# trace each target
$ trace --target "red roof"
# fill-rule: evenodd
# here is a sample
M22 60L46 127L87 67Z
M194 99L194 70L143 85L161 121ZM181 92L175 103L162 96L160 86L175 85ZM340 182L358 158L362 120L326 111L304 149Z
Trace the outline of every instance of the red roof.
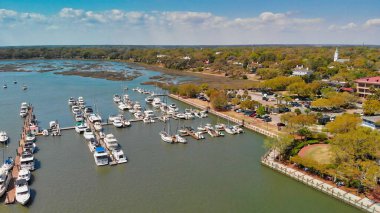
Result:
M362 78L355 80L355 82L360 83L365 83L376 84L380 84L380 76L375 76L377 77L372 77Z

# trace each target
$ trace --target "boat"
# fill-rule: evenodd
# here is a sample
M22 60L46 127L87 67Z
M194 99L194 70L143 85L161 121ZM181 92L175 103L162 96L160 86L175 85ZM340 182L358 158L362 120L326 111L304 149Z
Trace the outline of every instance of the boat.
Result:
M76 122L80 122L84 121L84 118L82 114L76 114L75 116L75 120Z
M89 148L91 152L94 152L96 148L100 146L99 142L94 138L93 138L89 140L88 143Z
M89 115L93 114L93 109L90 107L88 106L84 108L84 116L88 117Z
M4 195L4 194L7 190L11 179L12 179L11 174L11 172L5 169L1 168L0 169L0 197Z
M116 104L117 103L121 102L121 98L118 94L114 94L116 95L113 95L113 100Z
M215 129L220 131L224 131L225 129L225 125L220 123L219 123L215 125Z
M8 157L4 162L0 169L3 169L9 171L13 168L14 164L14 160L13 157Z
M153 99L152 106L155 108L160 108L161 104L161 102L160 98L157 98L157 97Z
M164 122L165 122L169 121L169 117L165 115L158 117L158 119Z
M109 157L105 149L106 148L99 146L101 147L96 147L95 150L94 154L93 154L96 165L99 166L108 165L109 161Z
M203 136L203 132L197 131L199 132L194 132L194 135L199 139L205 139L204 134Z
M145 98L146 103L151 104L152 104L152 103L154 99L153 97L149 96Z
M174 115L176 116L176 117L180 119L185 119L186 117L184 113L178 113Z
M111 150L114 150L119 148L120 147L117 141L117 140L113 134L107 134L105 138L104 137L104 142L107 148Z
M225 129L225 131L229 134L233 134L231 135L237 134L237 133L234 128L230 126L226 126Z
M90 117L88 118L90 122L94 123L95 122L101 122L102 120L101 116L95 113L92 114L88 116Z
M88 127L86 123L84 122L77 122L76 126L75 127L75 131L80 134L81 133L83 133L87 128Z
M22 90L27 90L29 88L25 85L23 85L22 88Z
M24 179L19 179L15 181L16 195L15 197L17 202L23 205L24 205L29 201L30 197L30 190L28 184L28 182Z
M177 134L173 137L175 137L175 142L180 143L187 143L187 140L179 135L180 134Z
M5 90L7 88L7 84L4 84L3 87Z
M9 137L8 137L6 132L4 131L0 131L0 143L7 143L9 139Z
M164 131L162 131L158 134L160 135L162 140L165 142L169 143L173 143L175 138L176 137L174 137L170 135L168 135L170 134Z
M79 98L78 96L78 104L80 105L84 105L85 103L84 98L80 96Z
M148 110L144 111L144 113L145 117L152 118L150 117L154 117L154 112L151 110Z
M176 105L176 104L173 103L168 106L169 110L176 112L178 112L179 109L178 108Z
M118 164L125 163L127 163L127 159L125 155L124 154L123 150L119 148L119 149L112 150L112 155L113 155L115 159Z
M206 111L201 111L200 113L199 111L200 118L204 118L208 117L208 115Z
M131 126L131 122L125 119L123 120L122 121L125 127L127 127Z
M28 132L25 138L25 141L28 142L35 142L36 138L37 137L33 134L29 132Z
M20 116L22 117L26 117L26 116L28 113L28 107L25 106L21 106L20 112Z
M133 109L136 110L141 110L142 107L141 106L139 102L135 102L134 106L133 104Z
M123 102L126 103L130 100L129 97L129 95L128 94L124 94L123 97Z
M207 129L201 125L197 127L197 130L204 133L207 132Z
M75 115L79 113L80 113L80 109L79 106L75 105L73 105L71 109L73 114Z
M120 102L119 101L118 106L119 109L125 111L123 110L128 110L128 108L124 103Z
M51 131L53 136L59 136L61 135L60 130L61 132L60 126L58 122L59 121L50 121L49 125L50 127L50 131ZM83 122L83 119L82 120Z
M137 119L143 119L144 117L144 115L140 112L136 112L135 114L134 112L134 117Z
M27 169L33 171L35 169L35 165L34 158L33 154L27 151L23 151L25 152L22 152L20 159L20 169Z
M29 152L33 154L34 153L36 148L36 144L34 142L30 141L26 141L23 147L23 151Z
M13 81L14 84L17 84L17 81Z
M121 118L119 117L117 118L115 118L112 123L115 127L120 128L124 126L124 125Z
M231 127L238 133L243 133L244 131L239 125L235 125Z
M103 128L101 123L99 122L95 122L94 125L94 129L97 131L102 131Z
M149 117L144 117L143 120L144 123L154 123L155 121L153 118Z
M68 101L68 105L72 106L73 104L74 106L76 102L74 98L72 97L70 97Z
M94 134L90 128L86 128L83 134L83 135L86 140L90 140L91 138L95 138Z
M24 179L28 182L30 181L31 177L31 172L29 170L25 169L21 169L18 174L17 180Z

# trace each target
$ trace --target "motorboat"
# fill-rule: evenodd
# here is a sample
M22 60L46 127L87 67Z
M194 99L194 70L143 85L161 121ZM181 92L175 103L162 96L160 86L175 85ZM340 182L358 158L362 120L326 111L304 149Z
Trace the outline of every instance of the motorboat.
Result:
M130 100L129 97L129 95L128 94L124 94L123 97L123 102L126 103Z
M88 106L84 108L84 116L90 116L88 115L93 114L93 109L90 107Z
M17 84L17 81L13 81L14 84Z
M109 157L105 149L106 148L99 146L101 147L96 147L93 156L94 154L94 159L97 166L99 166L108 165L109 161Z
M189 112L185 112L187 113L184 113L184 116L186 120L194 119L194 117L193 113Z
M121 97L117 94L116 93L113 97L113 101L116 103L122 102L121 101Z
M86 140L90 140L91 138L95 138L94 134L90 128L86 128L83 134L83 135Z
M30 141L26 141L23 147L23 151L25 151L29 152L33 154L34 153L36 148L36 144L35 143Z
M11 179L12 179L11 174L11 172L5 169L1 168L0 169L0 197L4 195L4 194L7 190Z
M149 96L145 98L146 103L151 104L152 104L152 103L154 99L153 97Z
M187 116L183 113L179 113L175 114L176 117L180 119L185 119L186 117Z
M16 195L15 197L17 202L23 205L24 205L29 201L30 197L30 191L27 180L23 179L19 179L15 181Z
M26 107L22 106L20 110L20 116L22 117L26 117L26 116L28 113L28 107Z
M155 121L153 118L149 117L144 117L143 120L144 123L154 123Z
M123 110L128 110L128 108L124 103L120 102L119 101L118 106L119 109L125 111Z
M13 157L8 157L3 164L0 169L0 170L3 169L9 171L13 168L14 165L14 161Z
M122 121L125 127L127 127L131 126L131 122L125 119L123 120Z
M187 140L183 137L182 137L178 134L177 134L173 137L175 137L175 141L178 143L187 143Z
M21 169L18 174L17 180L24 179L28 182L30 181L31 177L31 172L29 170L25 169Z
M70 97L68 101L68 105L72 106L73 105L76 103L75 99L72 97Z
M168 106L164 103L161 103L160 110L163 112L167 112L169 110Z
M89 119L89 121L93 123L96 122L101 122L102 120L101 116L95 113L94 113L90 115L88 119Z
M27 151L23 151L25 152L22 152L20 159L20 167L21 169L25 169L33 171L35 168L35 163L33 154Z
M199 139L205 139L204 134L203 136L203 132L197 131L199 132L194 132L194 135Z
M164 122L165 122L169 121L169 117L164 115L162 117L161 115L158 119Z
M9 137L8 137L6 132L4 131L0 131L0 143L7 143L9 139Z
M137 119L143 119L144 117L143 113L141 112L136 112L135 114L134 112L134 117Z
M112 123L115 127L120 128L124 126L124 125L121 118L119 117L117 118L115 118Z
M154 112L151 110L148 110L144 111L145 118L146 117L154 117Z
M29 88L25 85L23 85L22 88L22 90L27 90Z
M75 114L76 114L80 113L80 109L79 106L75 105L73 105L71 111L72 109L72 113Z
M220 124L216 124L215 127L216 130L223 131L225 130L225 125L223 124L218 123Z
M227 126L226 125L225 130L228 134L233 134L231 135L237 134L236 130L232 127L231 126Z
M115 159L118 164L125 163L127 163L127 159L122 149L114 149L116 150L112 150L112 155L113 155Z
M94 129L97 131L102 131L103 128L101 123L99 122L95 122L94 125Z
M107 148L111 150L114 150L119 148L120 147L117 141L117 140L113 134L107 134L105 138L104 139L104 143L105 143Z
M80 105L84 105L85 103L84 98L82 97L78 97L78 104Z
M133 109L136 110L141 110L142 107L141 106L139 102L135 102L134 106L133 104Z
M178 108L176 105L177 104L172 103L174 104L171 104L168 106L169 110L176 112L178 112L179 109Z
M158 97L154 98L153 103L152 101L152 106L155 108L160 108L161 104L161 102L160 98L156 98Z
M235 125L231 127L238 133L243 133L244 131L239 125Z
M30 134L35 135L39 133L39 125L38 127L37 122L32 121L29 125L29 130Z
M75 127L75 131L80 134L81 133L83 133L87 128L88 127L86 123L84 122L77 122L76 126Z
M207 131L206 127L205 127L201 125L197 127L198 131L203 132L203 133L207 132Z
M75 116L75 120L76 122L80 122L84 121L84 119L83 115L79 114L76 114Z
M28 132L25 138L25 141L28 142L35 142L36 138L37 137L33 134L29 132Z
M213 130L219 135L217 136L221 136L224 137L225 135L222 131L218 130Z
M164 131L162 131L158 134L160 134L162 140L167 143L173 143L175 139L175 137L174 137L170 135L168 135L170 134Z
M124 116L120 114L118 115L111 115L108 117L108 121L111 122L115 121L113 120L115 119L123 117Z
M96 148L100 146L99 142L94 138L93 138L89 140L88 143L89 148L91 152L94 152Z
M3 87L5 90L7 88L7 84L4 84Z

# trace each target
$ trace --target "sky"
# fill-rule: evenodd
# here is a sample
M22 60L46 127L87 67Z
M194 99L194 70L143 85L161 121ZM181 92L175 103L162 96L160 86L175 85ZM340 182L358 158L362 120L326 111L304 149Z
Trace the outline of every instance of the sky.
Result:
M260 0L112 0L4 0L0 0L0 46L37 45L182 45L228 45L251 44L364 44L380 45L380 0Z

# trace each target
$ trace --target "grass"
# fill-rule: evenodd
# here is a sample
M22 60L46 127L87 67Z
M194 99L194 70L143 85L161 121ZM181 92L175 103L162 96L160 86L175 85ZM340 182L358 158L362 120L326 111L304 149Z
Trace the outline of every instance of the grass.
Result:
M315 145L310 145L303 148L302 148L298 154L301 158L305 158L311 159L321 164L331 164L332 162L332 157L331 148L329 144L313 144Z

